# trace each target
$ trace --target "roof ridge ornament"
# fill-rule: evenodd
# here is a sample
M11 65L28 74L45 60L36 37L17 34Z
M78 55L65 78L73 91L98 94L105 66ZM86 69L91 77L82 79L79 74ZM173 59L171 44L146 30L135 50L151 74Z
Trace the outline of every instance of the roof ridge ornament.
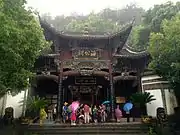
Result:
M88 37L89 35L89 29L88 24L85 24L83 34L83 36Z

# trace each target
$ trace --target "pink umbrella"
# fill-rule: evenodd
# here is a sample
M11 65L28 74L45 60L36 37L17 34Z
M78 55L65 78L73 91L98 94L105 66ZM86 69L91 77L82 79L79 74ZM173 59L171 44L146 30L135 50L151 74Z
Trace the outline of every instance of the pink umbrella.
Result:
M74 112L78 109L79 105L79 102L78 101L74 101L73 103L72 101L71 108L72 112Z

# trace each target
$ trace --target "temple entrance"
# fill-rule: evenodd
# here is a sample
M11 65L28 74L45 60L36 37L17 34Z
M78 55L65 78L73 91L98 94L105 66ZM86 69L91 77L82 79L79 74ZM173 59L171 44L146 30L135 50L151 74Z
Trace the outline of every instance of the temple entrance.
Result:
M105 77L89 76L79 76L75 77L70 76L63 82L65 90L64 91L64 101L73 102L71 101L79 99L81 103L90 104L88 105L100 104L104 101L107 100L109 93L107 92L108 88L109 81L104 78Z
M136 82L136 80L121 80L115 83L115 95L118 97L124 97L128 100L132 94L137 92L138 86Z
M115 83L115 95L116 105L120 105L120 109L122 110L123 114L123 116L126 116L126 114L123 110L123 108L124 104L128 101L130 101L130 99L131 95L137 92L138 90L138 85L137 80L131 79L133 80L120 80ZM133 114L131 113L131 115L135 115ZM135 109L134 107L133 110ZM139 117L141 116L136 116Z

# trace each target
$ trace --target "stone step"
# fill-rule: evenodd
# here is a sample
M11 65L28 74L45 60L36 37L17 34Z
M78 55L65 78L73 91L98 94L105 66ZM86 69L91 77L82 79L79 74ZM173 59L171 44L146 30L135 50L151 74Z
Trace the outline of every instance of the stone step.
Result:
M67 124L52 124L40 126L37 124L30 125L26 128L28 132L33 133L40 135L65 135L104 135L108 134L117 135L119 134L124 135L146 135L147 131L148 131L148 127L141 124L133 123L124 124L122 123L104 123L102 124L95 125L93 124L85 124L81 125L71 126Z

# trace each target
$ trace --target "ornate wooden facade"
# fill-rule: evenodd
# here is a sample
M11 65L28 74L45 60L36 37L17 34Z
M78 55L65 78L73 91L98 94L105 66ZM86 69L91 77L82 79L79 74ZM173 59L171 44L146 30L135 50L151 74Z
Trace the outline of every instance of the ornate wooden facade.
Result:
M48 41L52 41L51 51L46 54L42 55L36 62L35 67L37 74L37 80L41 80L43 78L51 78L58 83L58 90L57 94L58 100L58 109L60 112L60 107L65 97L65 92L68 88L73 94L84 93L88 91L96 95L98 93L97 91L103 87L107 87L107 99L111 100L111 107L113 113L114 111L115 89L115 84L123 80L132 80L134 81L133 85L138 85L139 92L141 88L140 81L140 74L146 67L148 63L149 59L149 54L146 52L134 52L126 43L132 28L132 22L125 27L119 32L112 34L105 33L100 35L96 34L92 34L88 32L88 27L86 26L84 33L69 33L61 31L61 32L56 31L53 27L46 22L40 19L41 26L44 30L45 37ZM77 79L79 76L79 80Z

